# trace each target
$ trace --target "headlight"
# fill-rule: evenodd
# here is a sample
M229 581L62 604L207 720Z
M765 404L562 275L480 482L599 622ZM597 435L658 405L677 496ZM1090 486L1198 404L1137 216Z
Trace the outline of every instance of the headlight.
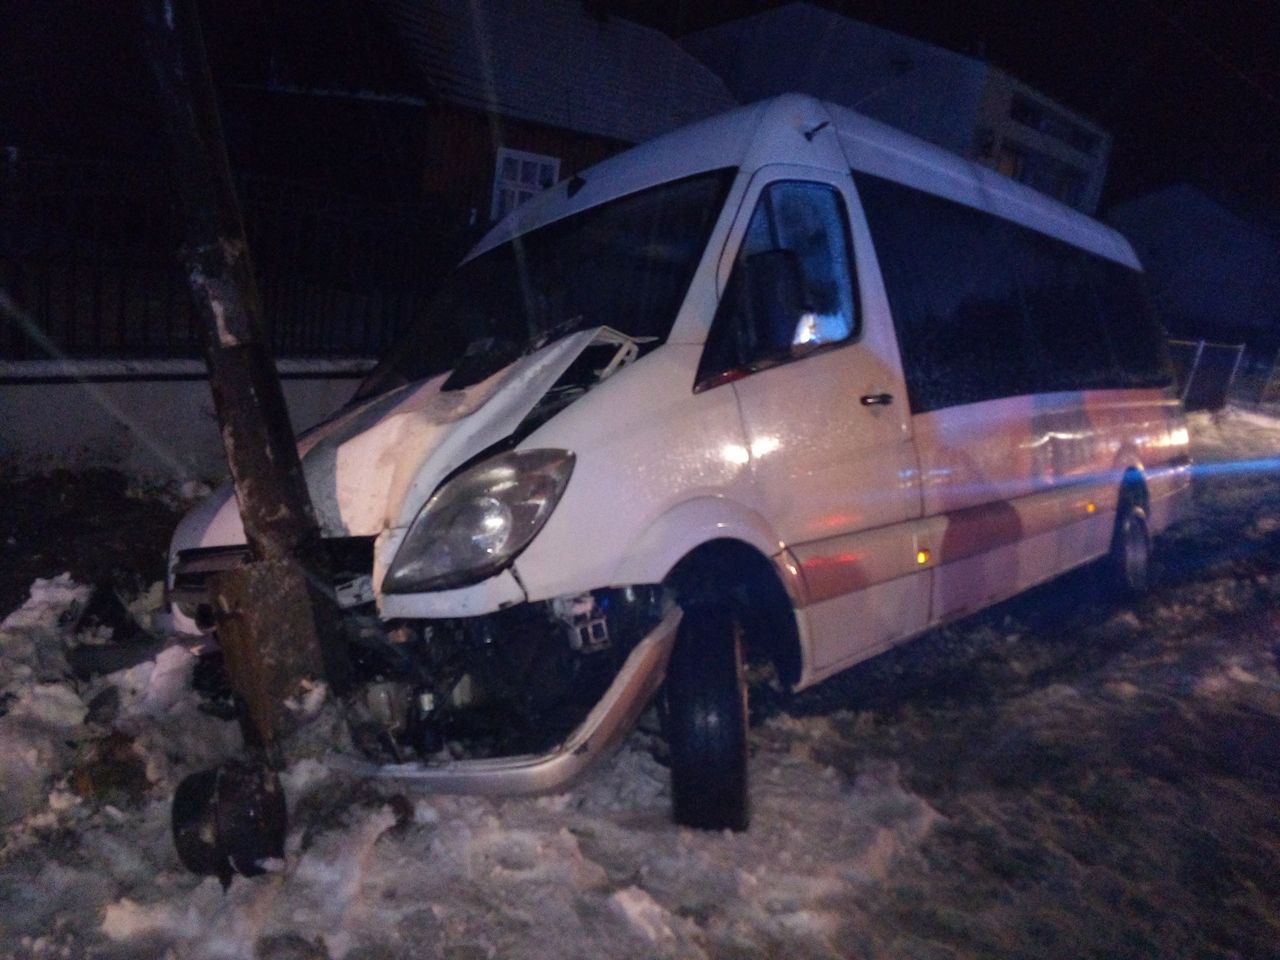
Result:
M385 593L408 593L451 588L477 582L505 567L528 545L547 520L564 491L574 464L574 454L559 449L504 453L454 477L438 489L416 517L389 568L382 587Z

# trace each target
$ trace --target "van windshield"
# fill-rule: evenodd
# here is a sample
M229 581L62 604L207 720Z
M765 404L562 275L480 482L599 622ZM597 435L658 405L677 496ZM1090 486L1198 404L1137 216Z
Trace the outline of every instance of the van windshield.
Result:
M492 373L514 360L570 333L606 325L637 339L662 342L669 334L732 179L733 170L718 170L649 188L600 205L526 233L461 265L355 395L361 400L456 367L464 357Z

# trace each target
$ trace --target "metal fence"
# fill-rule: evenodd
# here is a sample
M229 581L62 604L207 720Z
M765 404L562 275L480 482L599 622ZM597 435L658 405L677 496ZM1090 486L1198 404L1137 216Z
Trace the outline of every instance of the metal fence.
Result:
M1170 350L1180 395L1187 410L1217 410L1225 406L1235 384L1245 357L1246 344L1225 344L1206 341L1170 340Z
M178 243L171 213L155 198L147 178L134 171L97 165L51 161L27 161L6 166L0 186L0 283L37 328L33 331L10 323L0 329L0 355L8 359L44 356L41 340L72 356L187 356L199 353L189 298L173 255Z
M380 355L399 332L420 315L439 282L466 250L473 236L452 226L440 205L429 200L389 204L375 204L328 196L288 183L245 180L240 186L247 231L276 352L292 356Z
M1258 379L1261 385L1258 389L1258 400L1262 402L1280 402L1280 349L1274 354L1269 356L1269 362L1265 364Z
M50 349L70 357L192 357L200 354L200 332L177 257L182 234L159 173L54 161L25 162L0 167L0 284L36 325L34 331L10 323L0 328L0 359L44 358ZM239 189L272 346L278 356L331 357L380 355L404 326L419 315L442 274L459 258L470 238L457 229L448 230L440 207L428 201L381 205L325 195L291 184L241 179Z

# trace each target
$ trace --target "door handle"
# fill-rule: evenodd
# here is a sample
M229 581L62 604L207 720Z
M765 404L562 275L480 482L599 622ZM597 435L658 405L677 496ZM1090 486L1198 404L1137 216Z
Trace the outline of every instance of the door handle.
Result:
M891 394L887 393L865 394L860 399L862 406L869 406L888 405L892 403L893 398Z

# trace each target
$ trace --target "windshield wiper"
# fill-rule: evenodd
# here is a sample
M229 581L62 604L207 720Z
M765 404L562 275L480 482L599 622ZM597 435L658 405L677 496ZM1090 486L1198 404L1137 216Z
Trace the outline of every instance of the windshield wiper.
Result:
M463 357L441 387L443 391L460 390L474 385L488 378L532 350L523 350L520 344L505 338L487 337L473 341L469 344Z
M526 352L530 354L565 336L587 329L586 316L580 313L551 325L542 331L538 337L532 339Z

